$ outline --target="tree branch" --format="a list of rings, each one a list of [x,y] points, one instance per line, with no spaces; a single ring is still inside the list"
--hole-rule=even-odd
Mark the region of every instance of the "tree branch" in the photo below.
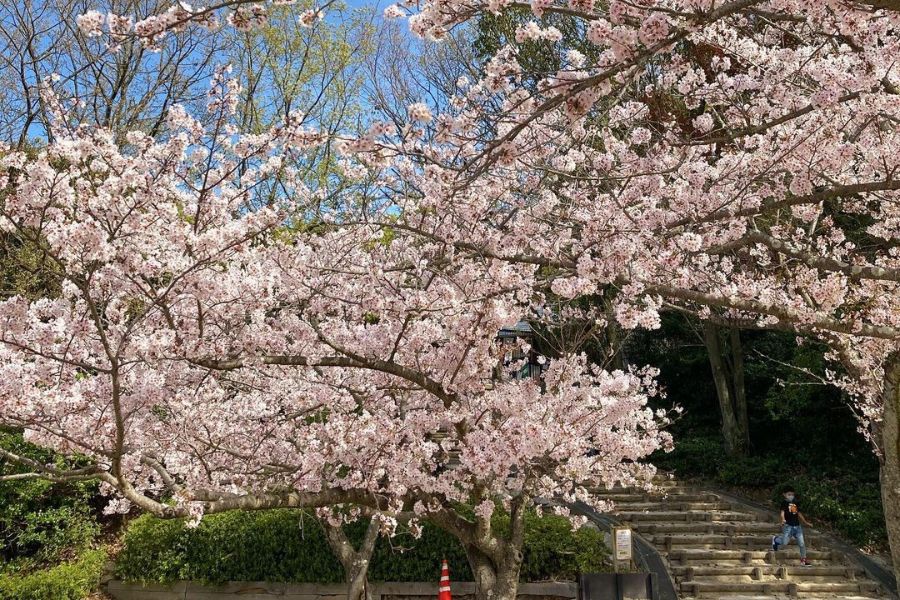
[[[809,266],[823,271],[841,273],[853,278],[900,282],[900,269],[879,267],[872,265],[857,265],[792,248],[786,243],[760,231],[749,231],[744,237],[710,251],[709,254],[718,254],[724,251],[754,244],[761,244],[774,251],[800,261]]]

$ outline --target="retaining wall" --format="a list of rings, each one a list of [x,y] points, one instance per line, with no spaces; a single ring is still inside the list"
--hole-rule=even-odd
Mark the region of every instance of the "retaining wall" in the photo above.
[[[232,582],[218,586],[206,585],[189,581],[178,582],[170,585],[129,583],[112,579],[105,585],[107,593],[117,600],[275,600],[346,600],[346,586],[341,584],[299,584],[264,582]],[[388,582],[371,584],[376,600],[434,600],[437,595],[437,583],[401,583]],[[577,598],[577,588],[575,582],[559,582],[555,583],[526,583],[519,586],[518,597],[523,600],[571,600]],[[452,589],[454,600],[474,600],[474,582],[453,582]]]

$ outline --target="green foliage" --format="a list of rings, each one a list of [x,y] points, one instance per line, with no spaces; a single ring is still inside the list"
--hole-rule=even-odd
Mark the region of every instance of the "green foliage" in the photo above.
[[[43,297],[58,295],[61,282],[58,266],[47,255],[45,243],[30,231],[24,234],[8,232],[0,232],[0,287],[4,298],[14,295],[20,295],[32,300]]]
[[[48,508],[34,512],[22,512],[16,515],[18,527],[11,528],[6,550],[19,555],[16,559],[10,561],[3,570],[21,570],[48,564],[89,545],[99,533],[99,526],[86,506],[60,506]],[[51,494],[46,498],[55,498]]]
[[[770,455],[747,457],[734,457],[726,454],[721,439],[712,437],[699,437],[686,439],[677,443],[675,449],[670,453],[660,455],[653,463],[666,470],[673,470],[682,478],[702,478],[711,479],[721,484],[739,487],[770,487],[781,481],[787,472],[783,457],[776,455]]]
[[[452,580],[473,580],[463,548],[453,536],[436,527],[426,524],[418,540],[407,531],[401,531],[392,539],[380,538],[373,554],[369,577],[371,581],[438,581],[440,576],[441,560],[446,558],[450,566]],[[366,523],[358,522],[351,525],[347,535],[357,548],[364,535]]]
[[[826,367],[838,371],[839,365],[827,364],[824,356],[825,348],[820,344],[807,340],[802,344],[796,344],[793,336],[785,333],[770,333],[753,337],[751,351],[757,356],[765,356],[768,360],[749,360],[746,365],[748,377],[755,381],[768,417],[775,421],[787,421],[807,417],[807,411],[823,405],[840,405],[842,401],[838,389],[825,385],[816,378],[824,374]]]
[[[58,483],[35,479],[0,482],[0,573],[24,572],[49,565],[77,554],[90,546],[101,530],[91,503],[96,496],[97,484],[88,482]],[[61,465],[60,459],[47,450],[25,442],[18,431],[0,428],[0,447],[44,463],[55,462]],[[20,466],[0,462],[0,472],[9,474],[23,471]]]
[[[280,581],[332,583],[343,581],[343,574],[339,563],[328,551],[323,531],[314,519],[297,511],[275,510],[254,512],[231,512],[205,517],[197,528],[188,529],[183,520],[161,520],[145,514],[130,524],[123,537],[123,548],[117,560],[117,576],[127,580],[154,581],[162,582],[189,579],[213,582],[234,581]]]
[[[98,587],[104,563],[107,555],[101,548],[84,552],[77,560],[63,564],[44,570],[22,575],[0,575],[0,600],[82,600],[85,596]]]
[[[727,457],[718,468],[717,477],[718,481],[730,486],[753,487],[764,487],[773,486],[784,477],[785,467],[783,457],[776,455],[767,455],[758,457]]]
[[[236,581],[265,581],[336,583],[344,581],[343,569],[328,547],[324,532],[316,519],[300,511],[282,509],[256,512],[233,512],[207,516],[196,529],[185,528],[183,521],[163,521],[145,514],[130,524],[123,538],[124,545],[117,562],[116,575],[124,580],[162,582],[187,579],[211,582]],[[599,531],[587,528],[572,533],[567,519],[555,516],[540,517],[529,513],[526,523],[526,540],[521,578],[526,581],[573,578],[578,571],[600,571],[608,569],[608,552]],[[472,580],[464,550],[456,539],[439,528],[426,524],[419,540],[403,530],[393,538],[380,538],[373,555],[369,575],[371,581],[435,581],[440,577],[440,561],[445,558],[450,562],[453,580]],[[366,523],[361,521],[346,526],[347,537],[357,547],[365,533]],[[505,526],[503,516],[497,516],[495,525],[501,529]]]
[[[540,517],[529,515],[526,520],[525,545],[521,580],[526,581],[538,581],[556,579],[572,580],[580,572],[604,572],[610,569],[611,557],[603,539],[603,535],[598,529],[583,527],[573,533],[567,520],[556,517]]]
[[[887,535],[879,487],[873,482],[861,482],[857,474],[846,473],[835,477],[825,478],[802,475],[789,480],[784,480],[775,487],[773,493],[773,502],[780,501],[781,497],[778,493],[784,485],[791,485],[796,488],[804,514],[811,519],[824,521],[838,532],[841,536],[859,546],[874,546],[883,545]]]
[[[528,8],[512,7],[496,15],[488,13],[479,16],[475,30],[476,34],[473,44],[474,54],[482,61],[486,61],[502,48],[510,44],[517,46],[517,60],[522,67],[525,86],[533,86],[543,75],[559,70],[564,64],[564,54],[569,49],[577,50],[586,56],[588,61],[596,60],[599,54],[599,48],[586,40],[584,22],[561,15],[549,13],[537,20]],[[542,27],[554,26],[562,33],[562,41],[554,42],[542,40],[528,40],[520,44],[516,42],[516,29],[535,19]]]
[[[721,438],[699,436],[682,439],[677,439],[674,449],[668,453],[660,453],[652,458],[652,463],[662,469],[675,472],[680,478],[691,478],[709,476],[716,474],[725,457]]]
[[[852,457],[845,465],[831,459],[824,465],[820,463],[804,463],[793,459],[804,451],[786,446],[784,450],[751,457],[730,457],[725,453],[720,439],[713,437],[695,437],[678,442],[673,452],[657,457],[654,463],[667,470],[673,470],[682,478],[703,478],[721,485],[738,488],[753,488],[770,490],[773,512],[780,500],[780,490],[786,485],[795,486],[801,500],[804,513],[810,518],[834,530],[847,540],[860,546],[882,546],[887,538],[877,472],[858,457]]]
[[[333,133],[355,128],[366,113],[358,90],[365,85],[363,64],[377,51],[377,37],[370,12],[362,8],[352,9],[341,1],[330,5],[327,19],[318,22],[315,28],[296,27],[297,17],[315,5],[311,0],[301,0],[295,4],[274,6],[268,11],[266,23],[251,30],[226,32],[228,47],[227,60],[234,68],[234,76],[241,84],[243,92],[237,115],[242,130],[252,133],[261,133],[284,119],[289,112],[301,110],[307,123],[314,123],[320,131]],[[333,191],[348,182],[338,164],[338,156],[327,143],[317,147],[291,153],[287,162],[312,189],[327,187]],[[276,187],[265,191],[269,202],[280,194]],[[300,220],[306,220],[314,215],[305,212]]]

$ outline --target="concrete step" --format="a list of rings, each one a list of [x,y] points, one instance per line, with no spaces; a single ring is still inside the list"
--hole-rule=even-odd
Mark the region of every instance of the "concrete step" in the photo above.
[[[757,566],[733,565],[693,566],[680,565],[671,567],[671,571],[675,577],[680,578],[685,581],[707,578],[730,577],[735,578],[744,577],[754,580],[773,579],[801,581],[811,578],[842,578],[852,581],[858,578],[864,578],[864,571],[858,567],[837,565],[814,565],[807,567],[802,566],[790,567],[771,565]]]
[[[785,579],[765,575],[758,577],[751,575],[708,575],[704,576],[697,576],[689,580],[676,577],[675,581],[680,584],[697,583],[780,583],[784,582],[800,584],[803,583],[839,584],[848,583],[864,583],[866,580],[849,580],[842,577],[816,576],[811,575],[807,576]]]
[[[847,565],[820,565],[814,564],[810,566],[793,565],[776,567],[780,572],[776,575],[782,579],[797,581],[811,581],[837,577],[841,577],[848,581],[867,580],[867,578],[864,570],[858,567]]]
[[[663,503],[670,502],[674,503],[689,502],[714,502],[719,500],[719,497],[711,493],[702,493],[680,492],[674,491],[671,493],[646,492],[634,493],[619,493],[603,494],[599,495],[604,499],[619,504],[627,504],[641,502],[659,502]]]
[[[668,552],[674,547],[736,549],[771,549],[771,536],[763,536],[752,534],[744,535],[710,534],[670,534],[668,535],[649,535],[644,537],[650,542],[659,547],[664,547]],[[816,544],[819,540],[819,536],[813,535],[806,535],[807,547],[811,544]]]
[[[667,557],[672,565],[735,565],[739,564],[748,565],[768,565],[795,564],[799,559],[799,553],[796,549],[790,550],[781,550],[777,553],[771,551],[753,550],[740,550],[677,548],[667,553]],[[808,559],[817,564],[843,564],[844,558],[841,554],[828,550],[823,551],[815,550],[808,550]]]
[[[670,477],[654,477],[651,481],[652,485],[656,487],[662,488],[664,487],[669,488],[684,487],[682,483],[675,479]]]
[[[616,516],[623,521],[653,521],[661,523],[680,522],[707,522],[711,521],[726,522],[737,522],[758,521],[756,515],[746,513],[730,511],[715,511],[694,513],[681,511],[626,511],[616,512]]]
[[[796,543],[775,552],[771,550],[772,536],[780,533],[776,511],[766,514],[760,513],[736,501],[729,500],[714,493],[683,485],[670,478],[660,478],[659,487],[652,490],[618,488],[601,491],[601,496],[614,503],[617,519],[628,524],[645,539],[658,548],[667,561],[682,598],[693,596],[719,600],[786,600],[796,598],[807,600],[859,600],[880,597],[881,588],[842,553],[830,550],[827,540],[815,532],[805,531],[812,567],[800,566]]]
[[[663,502],[640,502],[616,503],[616,510],[631,512],[638,512],[695,511],[699,513],[716,511],[727,512],[734,510],[734,506],[730,503],[721,501],[703,502],[688,502],[671,499]]]
[[[784,594],[777,594],[761,595],[750,593],[724,593],[715,597],[719,600],[789,600],[791,597]],[[802,596],[803,600],[872,600],[873,596],[871,595],[862,596],[857,594],[849,594],[845,592],[838,596],[809,593],[804,593]]]
[[[590,492],[600,495],[612,493],[626,493],[630,494],[641,493],[646,493],[649,491],[642,488],[632,487],[626,487],[617,485],[611,488],[603,488],[599,487],[591,488]],[[660,492],[678,490],[684,490],[689,489],[675,481],[667,480],[661,480],[652,482],[651,491]]]
[[[798,590],[801,594],[810,593],[857,593],[861,595],[867,595],[876,596],[880,595],[878,586],[873,582],[866,580],[862,580],[857,582],[847,581],[842,583],[834,582],[801,582],[797,584]]]
[[[737,523],[712,521],[708,522],[676,523],[662,523],[638,521],[632,526],[635,530],[643,535],[664,534],[716,534],[741,535],[768,535],[770,540],[772,535],[777,535],[781,532],[770,523],[758,522],[741,522]]]
[[[689,596],[721,597],[723,592],[732,593],[746,593],[760,595],[768,595],[781,594],[794,597],[802,597],[812,594],[842,594],[849,593],[862,596],[875,597],[878,593],[877,585],[870,582],[832,582],[828,583],[810,582],[799,583],[783,581],[764,581],[762,582],[686,582],[679,585],[682,594]]]
[[[790,600],[790,596],[782,594],[761,595],[740,593],[734,594],[727,593],[716,596],[717,600]],[[873,595],[862,596],[854,594],[843,593],[838,596],[828,596],[817,594],[809,594],[805,593],[801,596],[803,600],[872,600]]]

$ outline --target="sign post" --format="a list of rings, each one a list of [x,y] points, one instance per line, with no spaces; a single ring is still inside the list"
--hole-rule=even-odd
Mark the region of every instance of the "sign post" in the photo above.
[[[619,565],[620,561],[626,561],[630,565],[632,558],[632,530],[628,527],[613,527],[613,547],[614,569],[617,574],[619,571]]]

